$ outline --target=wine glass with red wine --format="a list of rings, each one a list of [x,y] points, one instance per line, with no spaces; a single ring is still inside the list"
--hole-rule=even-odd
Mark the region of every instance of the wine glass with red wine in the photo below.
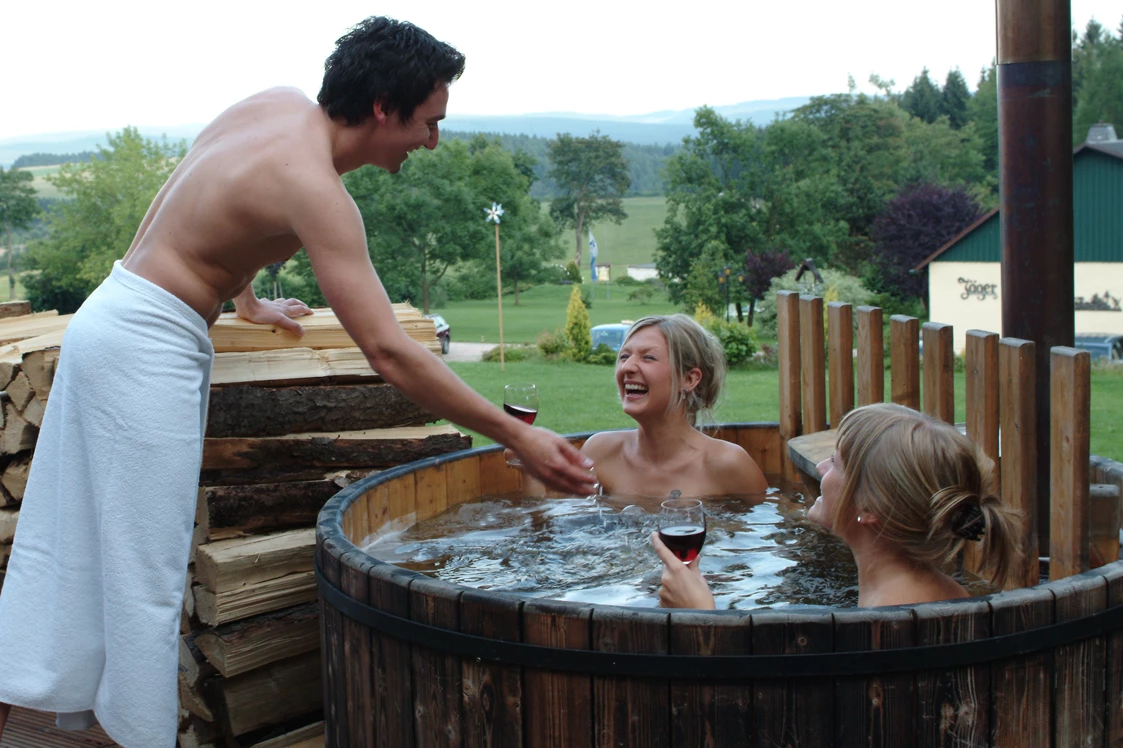
[[[685,564],[691,564],[698,556],[706,539],[706,519],[701,501],[694,499],[669,499],[662,503],[659,521],[659,538],[675,556]]]
[[[504,411],[530,425],[534,424],[539,407],[536,385],[520,383],[507,385],[504,390]]]
[[[505,386],[503,407],[505,412],[531,426],[536,418],[538,410],[538,398],[536,385],[528,383],[518,383]],[[509,467],[520,467],[522,463],[516,456],[506,460]]]

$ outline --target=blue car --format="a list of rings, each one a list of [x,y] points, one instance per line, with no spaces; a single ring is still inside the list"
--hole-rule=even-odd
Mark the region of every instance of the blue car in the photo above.
[[[1111,363],[1123,363],[1123,335],[1111,334],[1077,334],[1075,338],[1075,348],[1089,351],[1092,361],[1103,359]]]
[[[625,334],[632,324],[629,320],[624,322],[599,325],[592,327],[591,334],[592,348],[595,350],[597,346],[603,344],[609,346],[614,352],[618,352],[623,343]]]

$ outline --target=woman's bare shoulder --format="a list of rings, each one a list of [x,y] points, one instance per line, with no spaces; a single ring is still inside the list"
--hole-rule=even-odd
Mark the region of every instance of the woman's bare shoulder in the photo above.
[[[729,495],[764,492],[768,487],[767,480],[755,460],[739,445],[723,440],[706,437],[707,464],[711,465],[716,475],[720,475]]]
[[[631,430],[609,431],[595,433],[587,439],[582,447],[581,451],[591,455],[612,453],[620,450],[627,441],[635,437],[635,429]]]

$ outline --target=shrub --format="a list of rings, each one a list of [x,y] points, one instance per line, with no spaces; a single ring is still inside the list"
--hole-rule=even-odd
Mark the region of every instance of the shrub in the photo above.
[[[570,281],[576,284],[580,284],[582,281],[582,277],[581,272],[576,263],[577,262],[571,260],[565,267],[565,278]]]
[[[624,286],[634,286],[639,285],[643,282],[629,275],[626,274],[613,280],[612,282],[617,285]]]
[[[582,299],[582,295],[580,286],[574,286],[568,303],[565,333],[569,345],[567,352],[569,358],[575,361],[582,362],[587,361],[591,348],[591,325],[587,309]]]
[[[794,281],[798,270],[794,269],[780,277],[774,279],[764,301],[758,307],[755,318],[754,329],[759,338],[776,339],[776,295],[778,291],[787,290],[817,295],[824,299],[824,316],[826,312],[825,304],[830,301],[840,301],[849,303],[855,306],[871,304],[875,296],[855,277],[838,270],[826,268],[820,271],[823,281],[820,286],[808,273],[798,282]]]
[[[563,330],[558,330],[554,332],[544,331],[538,336],[536,344],[539,351],[543,356],[550,357],[556,357],[563,354],[569,346]]]
[[[512,345],[510,346],[504,346],[503,357],[506,362],[520,362],[537,357],[537,350],[535,346],[523,345]],[[485,352],[481,357],[481,361],[496,363],[500,363],[500,346],[496,346]]]
[[[592,364],[614,366],[619,355],[608,345],[601,343],[590,353],[587,362]]]
[[[713,314],[707,306],[699,302],[695,308],[694,318],[701,325],[715,335],[721,343],[727,364],[731,367],[751,359],[756,349],[756,343],[752,330],[746,326],[736,321],[727,321]]]
[[[640,285],[633,290],[631,292],[627,298],[628,301],[637,301],[642,305],[648,303],[655,295],[655,290],[651,285]]]

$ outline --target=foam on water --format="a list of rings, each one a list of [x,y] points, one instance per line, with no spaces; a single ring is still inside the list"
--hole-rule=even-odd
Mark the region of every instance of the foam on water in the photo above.
[[[628,606],[657,606],[662,565],[647,538],[658,525],[659,499],[603,497],[597,500],[485,496],[399,531],[377,535],[365,550],[376,558],[459,585],[569,601]],[[842,542],[806,519],[806,508],[798,492],[789,496],[772,489],[768,496],[754,500],[726,498],[706,500],[707,538],[699,563],[714,592],[718,608],[748,609],[794,605],[856,605],[857,579],[852,557]]]

